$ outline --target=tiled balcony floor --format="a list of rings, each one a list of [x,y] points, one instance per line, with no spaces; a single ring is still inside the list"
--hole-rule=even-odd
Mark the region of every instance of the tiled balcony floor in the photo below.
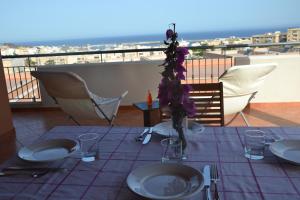
[[[65,114],[58,110],[47,111],[28,110],[24,111],[13,111],[13,120],[19,145],[25,145],[35,140],[48,130],[59,125],[75,125]],[[251,104],[250,108],[246,109],[244,112],[252,126],[300,126],[300,103],[277,103],[275,104]],[[120,108],[115,124],[118,126],[124,125],[125,126],[143,126],[143,117],[142,112],[134,108],[130,109],[124,109]],[[245,126],[244,122],[239,115],[229,126]],[[86,124],[101,125],[108,125],[105,121],[95,123],[88,123]],[[226,116],[224,121],[229,121],[232,117]]]

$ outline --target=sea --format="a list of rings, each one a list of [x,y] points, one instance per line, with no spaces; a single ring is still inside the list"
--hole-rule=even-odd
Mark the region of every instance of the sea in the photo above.
[[[158,44],[162,43],[165,38],[165,33],[161,34],[141,35],[130,36],[108,37],[83,38],[79,39],[55,40],[17,42],[12,43],[16,45],[29,46],[60,46],[64,45],[69,46],[95,45],[124,44],[130,43],[130,44],[134,43],[139,44]],[[178,33],[178,40],[191,41],[199,41],[207,39],[225,38],[234,37],[249,37],[253,35],[266,33],[278,31],[283,32],[287,32],[287,27],[280,28],[257,29],[241,30],[220,31],[198,32],[186,32]]]

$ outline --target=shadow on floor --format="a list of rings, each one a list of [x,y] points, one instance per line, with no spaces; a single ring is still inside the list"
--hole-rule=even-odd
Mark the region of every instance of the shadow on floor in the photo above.
[[[299,126],[300,124],[285,118],[280,117],[273,115],[270,114],[266,112],[263,112],[259,110],[252,108],[251,107],[251,112],[249,112],[251,116],[262,120],[267,121],[273,124],[278,126],[282,126],[284,123],[284,126]]]

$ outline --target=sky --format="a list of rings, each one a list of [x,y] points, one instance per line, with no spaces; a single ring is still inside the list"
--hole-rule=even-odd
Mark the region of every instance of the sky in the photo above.
[[[243,0],[173,0],[169,1],[163,0],[0,0],[0,42],[19,42],[32,41],[55,40],[101,37],[107,37],[139,35],[147,35],[164,33],[170,23],[176,23],[177,32],[203,32],[214,31],[258,29],[289,27],[300,27],[300,0],[253,0],[249,1]]]

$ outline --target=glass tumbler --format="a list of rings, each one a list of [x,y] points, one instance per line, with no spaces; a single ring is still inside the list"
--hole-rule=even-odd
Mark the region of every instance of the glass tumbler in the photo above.
[[[163,150],[162,157],[162,163],[168,163],[172,162],[176,163],[177,162],[181,162],[185,157],[182,147],[182,142],[178,140],[179,139],[175,137],[172,137],[168,138],[161,140],[162,150]]]
[[[85,162],[88,162],[93,161],[99,157],[99,141],[100,137],[99,134],[95,133],[86,133],[78,136],[78,140],[80,145],[81,156],[81,160]]]
[[[246,158],[255,160],[259,160],[264,158],[265,142],[265,134],[263,131],[259,130],[246,130],[245,133],[244,137],[244,141],[245,147],[244,145],[245,156]]]

